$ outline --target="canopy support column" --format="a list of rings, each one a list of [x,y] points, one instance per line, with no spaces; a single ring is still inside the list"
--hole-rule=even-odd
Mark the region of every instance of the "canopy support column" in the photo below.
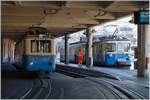
[[[87,43],[86,44],[86,55],[85,53],[86,57],[86,66],[89,67],[93,66],[93,61],[92,48],[92,42],[93,38],[89,28],[86,30]]]
[[[65,64],[68,64],[69,63],[69,59],[68,55],[69,51],[68,39],[69,35],[67,34],[65,34]]]
[[[138,69],[137,73],[138,71],[137,76],[140,77],[144,77],[146,65],[145,54],[145,26],[143,25],[138,25],[138,62],[137,71]]]

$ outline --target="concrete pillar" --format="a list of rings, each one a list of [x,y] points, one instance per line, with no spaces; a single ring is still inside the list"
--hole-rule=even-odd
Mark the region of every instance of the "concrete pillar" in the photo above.
[[[149,77],[150,63],[150,29],[149,30],[150,25],[146,25],[145,28],[145,38],[146,36],[145,41],[145,55],[146,59],[149,60],[148,62],[147,60],[146,66],[145,75],[147,77]]]
[[[68,41],[69,35],[67,34],[65,34],[65,64],[68,64],[69,62],[69,56],[68,58],[69,50],[69,46]]]
[[[92,47],[92,41],[93,37],[91,33],[89,27],[86,31],[87,42],[86,45],[86,55],[85,53],[86,57],[86,66],[89,67],[93,66],[93,60]]]
[[[3,45],[4,41],[3,43],[4,39],[3,41],[3,36],[1,36],[1,64],[3,61],[3,55],[4,43]]]
[[[137,76],[140,77],[144,77],[145,73],[145,69],[146,65],[145,60],[145,26],[143,25],[138,25],[138,61],[137,59],[138,63],[138,68],[137,66],[138,71]]]

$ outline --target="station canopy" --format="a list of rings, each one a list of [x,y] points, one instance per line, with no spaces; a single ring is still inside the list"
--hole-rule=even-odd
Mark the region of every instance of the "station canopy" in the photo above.
[[[145,9],[149,7],[149,2],[148,0],[146,1],[2,1],[1,6],[2,4],[1,13],[1,21],[2,35],[9,37],[16,38],[18,38],[25,34],[26,30],[30,27],[44,27],[48,29],[49,33],[56,37],[62,36],[65,34],[70,34],[84,29],[88,27],[91,27],[97,25],[123,17],[130,14],[133,14],[133,12],[143,8]]]

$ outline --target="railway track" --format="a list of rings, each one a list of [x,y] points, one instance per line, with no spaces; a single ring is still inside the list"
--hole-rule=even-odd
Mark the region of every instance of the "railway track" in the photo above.
[[[121,84],[120,82],[118,86],[118,83],[116,81],[112,81],[114,82],[104,79],[106,80],[100,79],[98,80],[100,81],[104,81],[108,83],[113,85],[115,87],[119,89],[121,89],[121,91],[126,92],[127,91],[132,92],[129,94],[133,94],[137,95],[138,98],[144,98],[142,99],[149,98],[149,91],[148,93],[149,87],[142,86],[138,84],[130,84],[122,82]],[[121,88],[122,87],[124,88]],[[145,92],[146,91],[148,92]]]
[[[22,96],[21,95],[20,99],[48,99],[49,95],[50,97],[51,91],[51,86],[52,82],[50,78],[38,78],[34,80],[33,83],[32,87]]]
[[[104,85],[105,87],[109,87],[111,91],[117,95],[118,95],[117,99],[119,97],[121,99],[146,99],[144,96],[135,91],[133,91],[135,90],[125,86],[121,86],[112,82],[105,79],[97,79],[99,80],[87,77],[85,79],[89,80],[98,84]]]
[[[99,91],[99,92],[103,99],[117,99],[115,98],[120,99],[145,99],[149,97],[146,97],[137,92],[136,90],[131,87],[131,88],[129,87],[116,84],[115,82],[109,81],[104,77],[105,78],[98,78],[88,77],[91,75],[79,73],[65,70],[59,69],[58,71],[66,75],[77,78],[81,78],[81,77],[92,82],[96,85],[98,84],[100,86],[96,87],[97,91]],[[110,78],[112,77],[107,77]],[[106,90],[108,91],[105,91]]]
[[[90,74],[86,73],[85,74],[80,72],[67,70],[63,69],[57,69],[58,72],[67,75],[67,77],[70,76],[72,76],[68,78],[70,79],[66,79],[66,76],[62,79],[62,75],[61,78],[59,75],[57,78],[53,77],[52,78],[46,77],[35,77],[30,79],[32,80],[27,81],[27,79],[25,79],[23,87],[15,87],[11,90],[15,89],[15,91],[3,98],[7,98],[7,99],[11,98],[18,99],[48,99],[53,98],[58,99],[71,98],[69,99],[77,98],[81,99],[87,98],[88,94],[91,98],[111,99],[149,99],[148,94],[145,94],[145,90],[150,89],[146,87],[137,88],[135,87],[139,87],[136,84],[132,87],[122,83],[120,84],[121,81],[117,80],[111,76],[109,78],[108,74],[105,78],[105,75],[102,75],[102,77],[95,76],[94,74],[88,73]],[[93,96],[88,92],[92,92],[90,91],[93,90],[92,94],[93,93],[97,95]],[[83,90],[78,90],[74,90],[78,88],[82,88]],[[24,85],[27,83],[31,82],[33,84]],[[16,83],[19,83],[21,81],[16,81]],[[87,93],[83,92],[86,91],[87,91]],[[75,84],[77,85],[73,85],[73,83]],[[87,84],[88,86],[87,88],[86,86]],[[88,87],[90,86],[92,86],[93,87]],[[72,92],[72,94],[69,93]],[[72,84],[73,86],[70,85]],[[53,83],[52,81],[53,79]]]
[[[3,90],[5,93],[3,93],[2,98],[5,99],[48,99],[51,93],[51,91],[52,85],[51,87],[52,82],[51,78],[48,76],[46,76],[40,77],[40,74],[34,73],[29,73],[25,71],[16,69],[16,66],[9,64],[5,64],[3,68],[2,73],[3,77],[2,78],[4,82],[3,83],[3,87],[4,85],[4,84],[9,82],[11,86],[9,86],[9,87],[12,92],[8,91],[8,90],[5,85],[5,89],[7,89],[7,94],[4,94],[6,93],[5,91],[3,88]],[[8,80],[10,81],[7,81]]]

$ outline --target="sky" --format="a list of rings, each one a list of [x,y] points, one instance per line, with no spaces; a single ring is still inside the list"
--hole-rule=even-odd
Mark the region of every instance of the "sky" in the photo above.
[[[126,36],[127,34],[131,34],[135,37],[137,37],[137,25],[133,24],[135,23],[130,23],[128,22],[132,19],[132,15],[128,16],[127,16],[123,18],[113,21],[105,23],[101,25],[96,26],[93,28],[96,32],[92,34],[95,35],[104,35],[102,34],[107,35],[112,35],[113,33],[116,29],[117,27],[119,30],[118,35],[124,35]],[[69,40],[73,42],[79,40],[80,35],[81,36],[86,36],[84,35],[83,34],[84,31],[79,31],[81,32],[77,32],[75,33],[70,35],[71,38],[72,36],[72,40]]]
[[[119,35],[125,36],[129,34],[136,38],[137,36],[137,25],[133,24],[135,23],[130,23],[128,22],[132,19],[132,15],[128,15],[130,16],[127,16],[123,18],[113,21],[109,22],[99,25],[98,25],[92,28],[97,32],[93,33],[93,35],[112,35],[113,33],[116,29],[117,27],[119,31],[118,34]],[[69,42],[74,42],[79,41],[80,38],[78,37],[85,36],[83,33],[85,32],[83,31],[78,31],[80,32],[76,32],[70,35],[71,39],[69,39]],[[58,39],[60,42],[61,40],[60,38],[60,40]]]

